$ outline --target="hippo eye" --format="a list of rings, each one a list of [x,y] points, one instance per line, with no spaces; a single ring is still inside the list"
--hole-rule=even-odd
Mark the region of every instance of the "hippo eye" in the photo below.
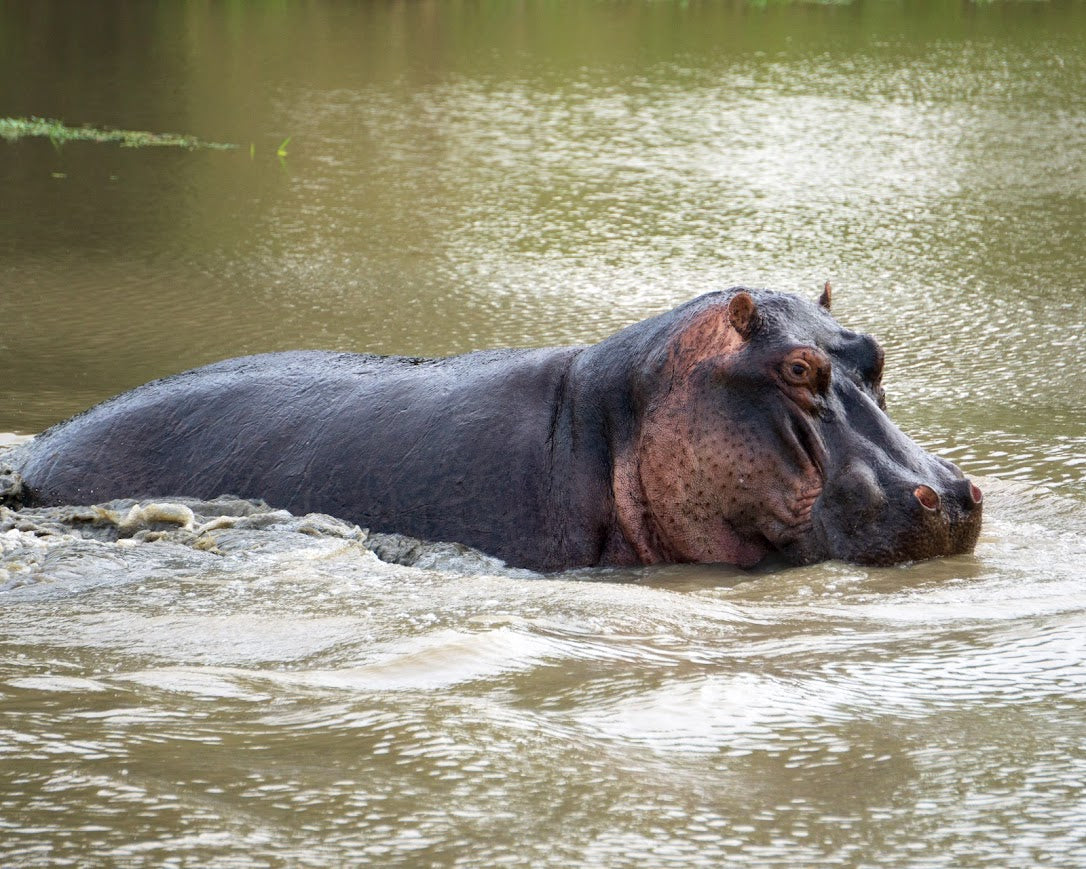
[[[810,383],[812,367],[806,360],[795,358],[786,362],[782,371],[785,380],[794,385],[807,385]]]
[[[779,376],[787,385],[804,388],[814,393],[823,393],[828,389],[831,371],[829,361],[821,351],[812,347],[803,347],[792,352],[780,362]]]

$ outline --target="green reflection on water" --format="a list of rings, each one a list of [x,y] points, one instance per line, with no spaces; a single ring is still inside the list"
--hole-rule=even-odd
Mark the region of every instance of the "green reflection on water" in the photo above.
[[[184,134],[158,133],[130,130],[104,130],[88,126],[70,127],[57,120],[32,117],[28,118],[0,118],[0,137],[10,142],[26,137],[48,138],[55,146],[74,141],[87,141],[101,143],[115,143],[125,147],[177,147],[189,149],[206,148],[217,150],[231,149],[238,146],[227,143],[206,142]]]

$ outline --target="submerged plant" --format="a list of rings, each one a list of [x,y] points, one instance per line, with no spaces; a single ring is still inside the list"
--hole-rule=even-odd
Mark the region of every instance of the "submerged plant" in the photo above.
[[[70,141],[115,142],[124,147],[145,147],[156,146],[179,147],[189,149],[217,149],[222,150],[236,148],[234,144],[203,141],[193,136],[142,131],[101,129],[88,126],[71,127],[58,120],[32,117],[28,118],[0,118],[0,137],[10,142],[25,137],[48,137],[56,146]]]

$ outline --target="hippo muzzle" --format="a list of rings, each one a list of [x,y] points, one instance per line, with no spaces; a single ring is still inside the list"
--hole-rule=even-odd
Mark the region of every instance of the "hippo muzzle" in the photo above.
[[[927,452],[901,432],[861,388],[846,380],[837,387],[839,413],[826,414],[830,422],[821,421],[821,441],[825,446],[822,472],[824,476],[822,491],[812,508],[812,527],[809,537],[781,545],[781,551],[793,560],[805,563],[831,558],[872,565],[884,565],[969,552],[974,548],[981,526],[983,496],[979,488],[964,476],[955,464]]]

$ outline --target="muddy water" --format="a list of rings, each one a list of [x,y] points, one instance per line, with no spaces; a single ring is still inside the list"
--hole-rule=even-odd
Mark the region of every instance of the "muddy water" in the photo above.
[[[144,527],[116,510],[85,519],[4,514],[0,540],[0,862],[16,865],[802,865],[1086,865],[1086,391],[1081,374],[1086,333],[1086,7],[1079,3],[893,4],[388,4],[94,4],[0,4],[0,113],[196,135],[241,146],[233,152],[139,150],[27,140],[0,145],[0,432],[31,434],[90,403],[155,376],[239,353],[303,346],[437,355],[488,346],[590,341],[705,290],[741,282],[811,293],[831,278],[838,318],[885,341],[890,412],[907,431],[976,475],[986,494],[986,525],[975,555],[878,571],[839,564],[755,573],[700,567],[530,577],[458,548],[393,546],[329,519],[263,515],[217,518],[221,503]]]

